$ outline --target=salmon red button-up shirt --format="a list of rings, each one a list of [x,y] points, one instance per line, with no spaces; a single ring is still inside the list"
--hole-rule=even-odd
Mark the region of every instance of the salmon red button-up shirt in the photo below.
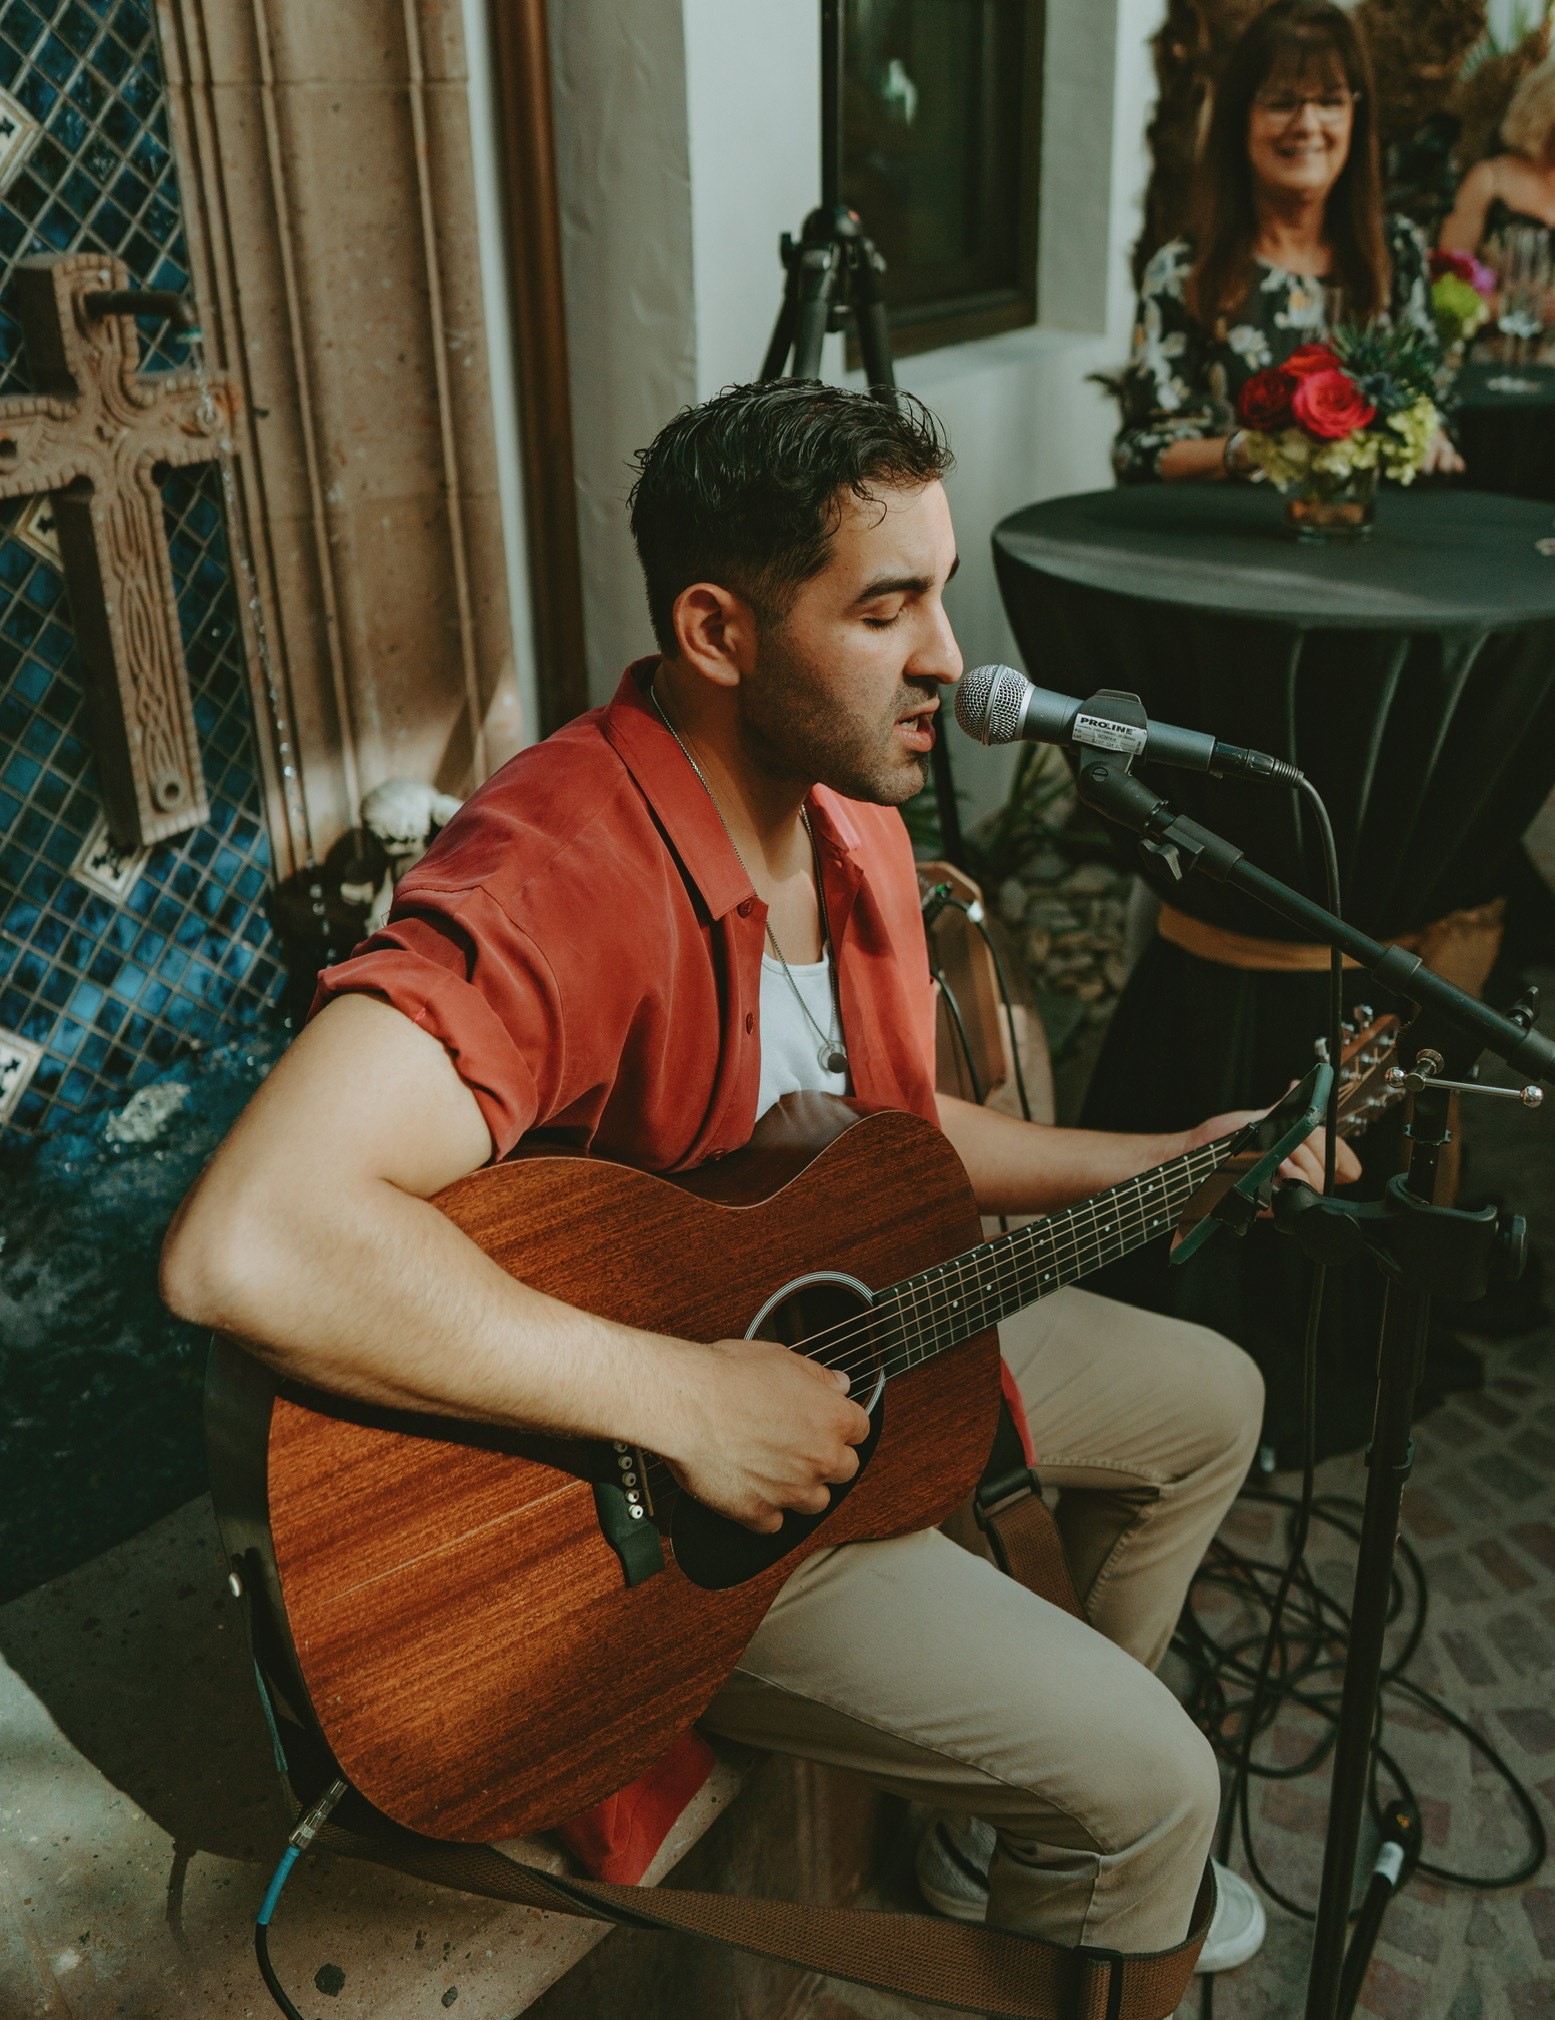
[[[707,791],[648,698],[654,659],[629,667],[613,700],[514,758],[477,791],[398,886],[389,923],[321,977],[314,1009],[344,992],[365,992],[389,1003],[439,1039],[481,1107],[498,1158],[532,1130],[560,1132],[591,1152],[650,1171],[681,1170],[745,1145],[754,1125],[759,1076],[759,993],[766,915]],[[816,787],[808,802],[830,925],[853,1094],[871,1106],[906,1108],[934,1122],[934,1009],[913,858],[900,814]]]

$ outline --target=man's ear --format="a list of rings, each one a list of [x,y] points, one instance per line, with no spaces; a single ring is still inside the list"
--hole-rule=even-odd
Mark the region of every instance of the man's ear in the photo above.
[[[720,686],[734,688],[755,663],[756,625],[754,613],[744,599],[720,585],[700,581],[687,587],[678,596],[673,607],[672,618],[679,658],[695,671]]]

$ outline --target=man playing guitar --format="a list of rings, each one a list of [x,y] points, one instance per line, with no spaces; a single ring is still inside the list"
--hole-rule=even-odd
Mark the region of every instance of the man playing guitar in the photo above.
[[[942,597],[956,566],[942,435],[928,413],[809,382],[738,387],[676,418],[641,456],[631,513],[660,654],[627,670],[613,701],[516,758],[477,792],[399,889],[389,925],[321,979],[319,1006],[186,1199],[163,1252],[164,1295],[181,1316],[238,1337],[282,1374],[379,1405],[622,1442],[661,1454],[697,1498],[758,1531],[826,1506],[870,1426],[844,1375],[775,1343],[662,1337],[593,1317],[512,1280],[427,1201],[539,1129],[647,1171],[678,1171],[742,1147],[763,1110],[787,1091],[820,1088],[938,1120],[987,1213],[1046,1214],[1222,1135],[1244,1118],[1219,1116],[1181,1138],[1111,1135],[1023,1123],[933,1092],[933,1008],[911,848],[896,808],[923,787],[942,696],[963,668]],[[1070,1945],[1153,1952],[1182,1942],[1216,1821],[1220,1782],[1211,1748],[1155,1674],[1198,1561],[1244,1477],[1261,1423],[1261,1380],[1243,1351],[1210,1332],[1068,1288],[1030,1307],[1002,1329],[1088,1625],[1038,1597],[938,1530],[817,1551],[792,1574],[703,1722],[736,1740],[845,1766],[942,1814],[919,1855],[920,1884],[942,1911]],[[1240,1963],[1258,1947],[1263,1911],[1243,1883],[1225,1877],[1201,1969]],[[1320,1187],[1321,1147],[1309,1139],[1288,1170]]]

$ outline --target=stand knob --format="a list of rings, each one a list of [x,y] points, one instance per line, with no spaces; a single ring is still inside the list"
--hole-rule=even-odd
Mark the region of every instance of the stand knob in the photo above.
[[[1493,1097],[1512,1099],[1529,1109],[1538,1109],[1543,1104],[1544,1090],[1536,1083],[1517,1088],[1475,1081],[1467,1082],[1440,1078],[1394,1066],[1387,1069],[1383,1078],[1390,1089],[1416,1094],[1428,1086],[1435,1089]]]
[[[1527,1253],[1527,1224],[1523,1215],[1505,1215],[1498,1223],[1496,1245],[1492,1253],[1491,1273],[1494,1278],[1505,1283],[1514,1283],[1520,1280],[1525,1268]]]

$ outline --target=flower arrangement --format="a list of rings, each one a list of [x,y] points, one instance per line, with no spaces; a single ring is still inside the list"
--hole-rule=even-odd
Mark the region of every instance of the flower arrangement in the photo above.
[[[1458,351],[1473,338],[1488,318],[1497,283],[1493,270],[1470,253],[1435,251],[1430,256],[1432,310],[1444,346],[1450,353]]]
[[[1407,486],[1417,476],[1440,426],[1431,353],[1421,331],[1380,326],[1372,329],[1340,328],[1329,343],[1305,343],[1282,364],[1255,373],[1245,382],[1236,405],[1249,457],[1256,468],[1281,488],[1318,481],[1342,482],[1369,470]]]

